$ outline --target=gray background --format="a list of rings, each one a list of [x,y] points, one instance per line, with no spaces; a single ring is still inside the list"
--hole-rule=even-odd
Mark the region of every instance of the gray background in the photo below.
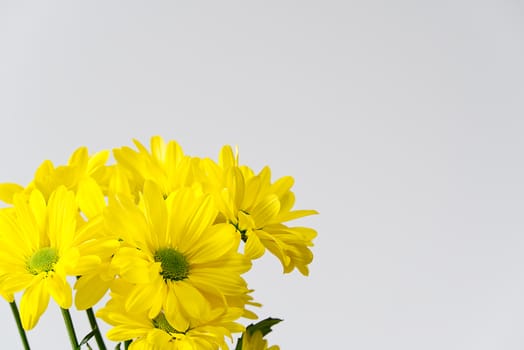
[[[524,98],[524,7],[522,1],[365,1],[156,2],[114,1],[54,2],[0,1],[0,180],[26,184],[44,158],[61,165],[75,148],[83,144],[93,151],[130,144],[133,137],[146,143],[152,134],[178,140],[189,155],[216,157],[221,144],[239,145],[241,160],[257,169],[270,164],[275,176],[294,175],[298,209],[318,209],[321,215],[296,222],[319,230],[311,276],[282,275],[279,264],[270,256],[258,261],[247,280],[264,306],[259,315],[285,318],[270,338],[284,349],[332,348],[365,350],[524,349],[524,168],[523,164]],[[36,329],[28,333],[35,349],[65,349],[69,346],[56,304],[51,304]],[[0,337],[4,349],[20,348],[7,303],[0,303]],[[82,331],[85,315],[73,313]]]

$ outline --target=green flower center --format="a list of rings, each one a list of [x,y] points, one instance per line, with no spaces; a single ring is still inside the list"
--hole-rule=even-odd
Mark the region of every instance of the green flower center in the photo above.
[[[42,272],[48,272],[53,270],[55,264],[59,259],[57,250],[50,247],[45,247],[47,248],[42,248],[33,254],[27,263],[27,268],[30,273],[37,275]]]
[[[189,265],[184,255],[176,250],[172,248],[162,248],[157,251],[154,256],[155,261],[161,263],[161,267],[162,271],[159,273],[163,276],[164,280],[178,281],[187,278],[189,271]]]
[[[160,329],[168,333],[180,333],[170,325],[170,324],[167,320],[163,312],[162,312],[152,320],[152,322],[155,328]]]

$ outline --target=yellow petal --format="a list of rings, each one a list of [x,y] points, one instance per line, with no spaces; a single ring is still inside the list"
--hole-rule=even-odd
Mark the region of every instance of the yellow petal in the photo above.
[[[90,173],[101,167],[106,163],[109,156],[109,152],[108,150],[105,150],[98,152],[91,156],[88,161],[88,168],[90,172]]]
[[[106,204],[102,190],[95,180],[91,178],[85,178],[78,184],[77,197],[77,202],[80,209],[88,218],[93,218],[101,214],[103,210],[106,206]]]
[[[198,290],[189,283],[184,281],[181,281],[173,283],[173,289],[174,293],[178,299],[183,311],[189,318],[194,319],[201,319],[203,314],[209,309],[209,305],[207,301]]]
[[[168,244],[168,240],[166,236],[167,230],[167,211],[166,206],[161,189],[157,184],[151,181],[146,181],[144,184],[144,200],[146,219],[148,222],[150,227],[152,246],[156,248],[160,246],[164,246]]]
[[[211,196],[207,194],[204,199],[192,214],[187,220],[187,224],[184,229],[185,236],[183,240],[180,244],[181,249],[185,249],[187,248],[182,248],[182,244],[185,247],[190,247],[197,243],[205,229],[209,227],[214,222],[218,212],[215,207]]]
[[[257,235],[260,239],[265,247],[274,255],[279,259],[284,267],[289,265],[290,261],[290,257],[286,254],[284,248],[279,240],[275,239],[272,235],[262,230],[258,230]]]
[[[258,228],[262,227],[267,223],[271,221],[274,217],[276,217],[280,209],[280,203],[278,197],[275,195],[269,195],[260,202],[252,209],[250,213]]]
[[[258,237],[255,233],[251,232],[249,235],[244,247],[244,254],[250,259],[256,259],[260,257],[264,254],[265,250],[265,248],[260,241]]]
[[[73,152],[69,158],[68,163],[68,165],[80,166],[85,165],[87,164],[88,156],[88,152],[87,148],[84,146],[78,148]]]
[[[120,197],[117,199],[110,199],[109,205],[104,211],[104,219],[107,226],[112,233],[114,235],[132,244],[137,244],[144,241],[144,236],[149,230],[146,219],[140,209],[131,201],[126,197]],[[152,247],[144,246],[142,244],[141,249],[152,249]]]
[[[225,169],[236,166],[236,160],[231,147],[232,146],[226,145],[222,147],[222,148],[219,155],[219,164]]]
[[[147,259],[147,256],[142,251],[132,248],[122,247],[115,255],[111,264],[117,268],[122,278],[131,283],[149,283],[154,275],[160,270],[160,263],[153,263]]]
[[[41,192],[36,190],[31,192],[29,199],[29,203],[34,217],[37,224],[38,230],[42,235],[45,230],[45,226],[47,222],[47,208],[45,199]]]
[[[17,184],[13,183],[1,183],[0,186],[0,200],[6,203],[11,204],[13,203],[13,198],[14,194],[22,192],[24,189],[23,187]]]
[[[36,242],[35,242],[29,237],[21,232],[21,228],[13,211],[4,209],[5,210],[0,210],[0,238],[2,238],[3,244],[7,247],[4,247],[4,251],[14,253],[22,257],[31,255],[37,248]]]
[[[51,194],[48,206],[48,232],[51,246],[59,248],[61,254],[65,248],[66,249],[70,247],[75,234],[77,211],[77,207],[75,202],[74,193],[61,186]]]
[[[174,141],[170,141],[167,146],[165,157],[166,162],[165,164],[167,173],[170,174],[174,173],[176,168],[183,159],[184,155],[183,151],[181,147],[178,143]]]
[[[251,230],[256,229],[256,224],[252,216],[241,211],[237,213],[238,219],[238,225],[241,230]]]
[[[295,196],[293,192],[289,191],[287,192],[281,196],[280,197],[279,195],[281,208],[280,209],[280,213],[285,213],[290,212],[295,202]]]
[[[166,145],[164,141],[161,136],[153,136],[150,141],[151,151],[153,157],[159,160],[163,160],[165,159],[166,151]]]
[[[8,293],[15,293],[25,289],[29,287],[34,281],[34,275],[27,273],[15,273],[17,274],[8,275],[1,281],[3,290]]]
[[[27,247],[30,247],[32,251],[36,251],[41,243],[45,244],[47,242],[41,242],[41,233],[39,230],[38,224],[34,216],[27,200],[27,196],[20,194],[16,194],[14,198],[15,209],[17,218],[17,223],[19,227],[21,232],[21,236],[27,244]]]
[[[91,307],[100,301],[100,300],[105,294],[110,287],[111,281],[106,281],[100,278],[100,276],[96,273],[89,275],[85,275],[79,278],[76,282],[74,287],[76,291],[75,298],[75,305],[78,310],[85,310]]]
[[[170,348],[170,350],[174,349],[178,350],[182,350],[178,344],[178,340],[173,347],[165,345],[172,343],[172,336],[165,331],[158,329],[148,332],[147,337],[148,346],[143,348],[144,350],[149,349],[165,349]]]
[[[148,151],[146,147],[136,139],[133,139],[133,142],[137,148],[141,153],[148,154]]]
[[[274,183],[271,186],[271,192],[275,194],[279,197],[283,196],[284,194],[290,190],[294,183],[294,178],[290,176],[286,176],[279,179]]]
[[[273,223],[278,223],[285,222],[311,215],[315,215],[319,213],[315,210],[294,210],[296,211],[286,212],[280,214],[273,220],[269,221],[268,224]]]
[[[160,306],[162,302],[161,297],[161,288],[158,288],[158,283],[153,283],[149,284],[141,284],[134,287],[128,294],[127,299],[125,303],[125,307],[127,311],[140,312],[144,312],[148,311],[152,308],[156,310],[160,309]],[[159,312],[155,312],[154,316]]]
[[[186,251],[184,253],[191,262],[191,264],[198,264],[217,260],[222,256],[237,249],[239,242],[239,236],[232,225],[228,224],[219,224],[210,227],[202,237],[202,239],[197,242]]]
[[[168,292],[164,301],[164,308],[165,316],[167,320],[175,329],[180,330],[185,330],[189,328],[190,323],[186,316],[181,312],[181,306],[177,296],[172,288],[168,288]]]
[[[121,325],[111,328],[106,334],[108,339],[114,341],[124,341],[135,338],[138,332],[136,329],[130,329],[128,325]],[[141,350],[146,348],[137,348],[136,343],[140,341],[136,340],[135,339],[129,348],[129,350],[135,349],[135,350],[139,349]]]
[[[66,309],[70,308],[72,303],[72,292],[71,288],[65,279],[61,278],[56,274],[52,275],[53,276],[48,276],[45,280],[49,293],[55,301],[61,308]]]
[[[29,330],[35,327],[39,319],[48,306],[50,296],[48,292],[44,287],[45,284],[43,280],[40,280],[27,289],[23,294],[20,305],[20,312],[22,324],[25,330]],[[41,277],[34,277],[37,278],[43,278]]]
[[[92,273],[101,263],[101,257],[94,255],[84,255],[79,257],[76,265],[70,270],[72,272],[69,274],[80,276],[88,273]]]
[[[260,178],[258,177],[250,177],[246,182],[246,188],[244,197],[242,202],[239,208],[249,208],[253,206],[257,203],[262,188]]]

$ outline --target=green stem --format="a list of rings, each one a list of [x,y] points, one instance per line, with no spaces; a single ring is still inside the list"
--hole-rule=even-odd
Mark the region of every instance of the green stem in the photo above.
[[[24,350],[30,350],[30,348],[26,334],[25,330],[23,329],[18,308],[15,301],[13,300],[14,301],[10,303],[11,308],[18,330],[20,337],[24,347]]]
[[[125,340],[124,347],[125,345],[124,349],[127,350],[132,342],[132,340],[127,340],[126,342]]]
[[[92,309],[93,308],[90,308],[86,310],[86,311],[89,321],[92,330],[95,331],[95,337],[99,350],[106,350],[106,346],[97,323],[96,318]]]
[[[68,309],[65,309],[61,308],[62,315],[66,326],[71,344],[73,350],[77,350],[79,347],[78,341],[75,332],[70,313]]]

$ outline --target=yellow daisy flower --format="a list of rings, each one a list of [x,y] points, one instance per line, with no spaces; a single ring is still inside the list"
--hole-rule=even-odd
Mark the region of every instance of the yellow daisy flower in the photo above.
[[[76,192],[85,179],[93,179],[99,184],[103,186],[105,192],[107,191],[108,179],[109,173],[105,164],[109,155],[109,151],[101,151],[89,157],[87,147],[81,147],[73,152],[68,161],[67,165],[55,167],[50,160],[46,160],[39,166],[31,183],[25,188],[17,184],[11,183],[4,183],[0,184],[0,200],[8,204],[12,204],[14,194],[22,192],[30,192],[34,189],[38,189],[44,196],[47,201],[52,191],[60,186],[64,186],[68,189]]]
[[[118,166],[124,170],[130,182],[129,187],[137,199],[142,190],[145,182],[149,180],[156,182],[165,196],[177,189],[184,186],[190,186],[194,183],[195,171],[197,170],[198,158],[192,158],[184,154],[183,150],[176,141],[170,141],[166,144],[160,136],[153,136],[150,141],[151,152],[137,140],[133,140],[138,150],[137,152],[129,147],[123,147],[112,150]]]
[[[296,268],[304,275],[309,275],[308,266],[313,257],[310,247],[313,245],[312,241],[316,236],[316,231],[306,227],[289,227],[283,223],[309,215],[317,214],[316,210],[292,210],[295,198],[291,188],[294,182],[293,178],[289,176],[280,178],[275,182],[271,182],[271,170],[266,166],[260,173],[255,174],[248,166],[238,166],[238,157],[233,155],[232,147],[226,146],[221,151],[218,164],[207,158],[202,163],[209,177],[205,189],[214,193],[221,215],[218,219],[233,225],[245,243],[244,253],[252,259],[262,256],[267,249],[280,260],[286,274]]]
[[[91,241],[96,234],[98,228],[93,224],[77,225],[78,213],[74,193],[62,186],[50,194],[48,203],[39,189],[31,191],[29,195],[18,194],[13,197],[14,209],[8,211],[4,210],[0,211],[0,271],[2,271],[2,284],[3,294],[10,294],[23,291],[20,307],[21,318],[24,329],[32,329],[37,323],[40,317],[47,307],[50,297],[63,309],[70,308],[72,301],[72,291],[65,277],[80,275],[96,267],[101,261],[97,253],[85,254],[86,245],[92,245]],[[97,246],[93,251],[100,251]]]
[[[78,206],[83,217],[91,220],[92,226],[98,227],[97,233],[88,244],[83,244],[84,255],[97,255],[103,260],[95,270],[88,272],[78,280],[75,286],[76,292],[75,303],[78,309],[88,309],[101,299],[110,286],[111,281],[114,277],[114,273],[111,269],[110,260],[119,245],[117,240],[105,234],[101,220],[101,214],[106,205],[105,196],[110,190],[110,182],[119,183],[111,178],[115,172],[114,167],[105,166],[109,155],[109,151],[102,151],[89,156],[87,147],[80,147],[73,152],[66,165],[55,167],[52,162],[48,160],[44,161],[36,171],[34,179],[25,189],[21,185],[6,183],[0,185],[0,200],[12,204],[14,193],[29,193],[35,189],[39,190],[47,201],[50,195],[57,187],[64,186],[75,193]],[[85,223],[80,217],[76,224],[80,226]],[[122,188],[113,185],[116,190]]]
[[[88,151],[86,147],[80,147],[72,153],[68,161],[67,165],[59,166],[55,168],[50,161],[46,161],[38,168],[33,181],[33,186],[41,191],[47,199],[49,193],[59,186],[62,185],[76,193],[83,181],[87,179],[94,179],[98,184],[103,186],[105,190],[107,189],[108,173],[106,163],[110,152],[106,150],[98,152],[91,156],[88,155]]]
[[[147,312],[150,319],[164,310],[167,321],[177,329],[187,329],[189,319],[199,319],[201,313],[209,307],[230,305],[243,307],[248,300],[246,296],[248,292],[246,283],[240,275],[250,269],[251,264],[248,259],[237,253],[239,240],[229,224],[213,225],[217,212],[209,195],[203,195],[193,188],[183,188],[168,195],[166,200],[159,186],[152,182],[146,181],[143,195],[138,205],[126,197],[110,201],[105,213],[106,224],[111,231],[123,240],[123,245],[113,258],[113,263],[122,279],[135,284],[129,291],[125,304],[127,311]]]
[[[114,327],[107,334],[108,339],[115,341],[122,341],[133,340],[128,350],[206,350],[229,349],[224,340],[225,336],[231,338],[231,333],[242,332],[244,327],[235,322],[242,314],[242,309],[238,308],[218,309],[209,309],[197,319],[193,319],[183,328],[177,328],[170,323],[162,310],[152,318],[147,311],[126,310],[126,299],[127,289],[131,287],[127,282],[119,280],[112,287],[111,297],[106,306],[97,312],[97,316]]]

